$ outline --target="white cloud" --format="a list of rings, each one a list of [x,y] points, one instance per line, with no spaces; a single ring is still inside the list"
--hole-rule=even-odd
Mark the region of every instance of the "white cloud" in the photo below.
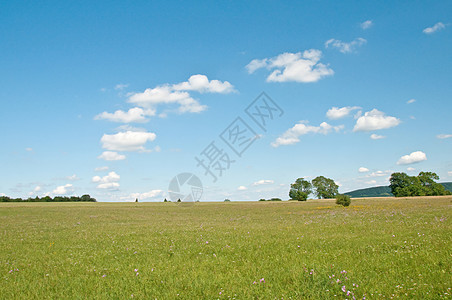
[[[376,109],[373,109],[357,119],[357,121],[353,131],[369,131],[385,129],[391,128],[396,126],[400,124],[400,120],[394,117],[390,116],[386,116],[385,113],[380,111]]]
[[[408,171],[415,171],[416,169],[412,167],[408,167],[407,170]]]
[[[247,187],[245,186],[239,186],[237,189],[237,190],[242,191],[247,190]]]
[[[144,146],[148,141],[151,142],[155,140],[157,134],[150,132],[126,131],[110,135],[104,134],[101,139],[102,148],[109,150],[116,151],[146,151]]]
[[[129,97],[129,102],[145,108],[153,108],[158,105],[163,104],[178,104],[179,108],[178,109],[179,113],[198,113],[203,111],[208,107],[201,104],[190,95],[189,91],[194,91],[202,93],[220,93],[224,94],[234,92],[234,86],[227,81],[222,82],[218,80],[209,80],[207,76],[198,74],[190,77],[186,82],[170,85],[168,84],[146,89],[143,93],[132,93]]]
[[[427,157],[425,153],[421,151],[417,151],[413,152],[411,154],[402,156],[397,163],[398,165],[402,165],[415,163],[427,160]]]
[[[332,47],[336,48],[342,53],[349,53],[354,52],[356,48],[361,46],[367,42],[364,38],[356,38],[356,39],[348,43],[339,40],[333,39],[331,39],[325,42],[325,48],[327,48],[331,45]]]
[[[76,174],[72,174],[74,175],[68,176],[66,178],[67,180],[74,181],[81,179],[79,178],[78,178]]]
[[[128,87],[130,85],[128,84],[118,84],[113,88],[116,90],[123,90],[123,89]]]
[[[118,110],[113,113],[103,112],[99,114],[94,117],[95,120],[99,120],[103,119],[115,122],[126,123],[143,123],[148,121],[147,116],[155,116],[155,109],[143,109],[138,107],[130,108],[127,112],[120,110]]]
[[[272,180],[260,180],[258,181],[253,183],[254,186],[263,185],[272,184],[275,182]]]
[[[36,186],[33,191],[34,192],[36,193],[37,192],[41,191],[43,189],[39,186]]]
[[[116,153],[118,152],[109,151],[105,151],[97,158],[109,161],[114,161],[123,160],[127,157],[124,155]]]
[[[371,181],[366,181],[365,183],[370,185],[374,185],[378,183],[377,182],[376,180],[369,180]]]
[[[348,115],[354,110],[360,109],[360,107],[356,106],[350,107],[352,106],[349,106],[340,108],[336,107],[333,107],[327,111],[326,116],[330,119],[339,119],[347,116]]]
[[[101,166],[103,167],[98,167],[94,169],[96,172],[106,171],[110,168],[107,166]]]
[[[119,187],[120,186],[118,182],[120,179],[120,175],[119,175],[113,171],[112,171],[108,173],[108,175],[102,177],[98,176],[94,176],[92,179],[92,182],[97,183],[99,183],[98,184],[97,188],[102,189],[115,189]]]
[[[428,27],[423,30],[423,33],[427,34],[431,34],[435,32],[445,28],[447,26],[441,22],[439,22],[437,23],[431,27]]]
[[[130,197],[126,197],[123,199],[127,199],[130,201],[135,201],[135,199],[142,200],[146,200],[151,199],[162,196],[165,193],[163,192],[165,191],[156,189],[157,190],[152,190],[148,192],[140,193],[133,193],[128,196]]]
[[[384,139],[386,137],[382,135],[372,134],[371,133],[370,138],[374,140]]]
[[[452,171],[448,171],[448,176],[452,176]]]
[[[360,25],[360,27],[364,30],[365,30],[373,26],[373,21],[371,20],[367,20],[363,22]]]
[[[199,74],[193,75],[188,79],[188,81],[173,85],[173,89],[177,91],[196,91],[202,93],[230,93],[235,91],[233,85],[226,81],[222,82],[218,80],[209,80],[207,76]]]
[[[436,136],[438,137],[436,138],[440,139],[443,139],[452,138],[452,134],[440,134]]]
[[[72,184],[67,184],[63,186],[58,186],[57,188],[53,190],[52,194],[57,195],[67,195],[73,192],[74,191],[73,186]]]
[[[407,104],[411,104],[417,101],[415,99],[411,99],[407,101]]]
[[[267,82],[288,82],[290,81],[307,83],[308,82],[315,82],[323,78],[323,77],[333,75],[334,71],[327,66],[319,62],[322,54],[321,50],[311,49],[303,52],[291,53],[283,53],[273,58],[258,60],[256,59],[250,62],[246,67],[249,73],[252,73],[258,69],[265,67],[270,70],[274,69],[267,78]]]
[[[334,131],[338,132],[345,127],[342,125],[336,126],[332,126],[325,122],[321,123],[319,126],[315,126],[307,125],[307,121],[300,121],[300,122],[285,132],[279,137],[271,144],[274,148],[283,145],[289,145],[297,143],[300,141],[299,137],[306,134],[310,133],[314,133],[327,134],[334,130]]]
[[[25,150],[29,152],[33,151],[33,149],[29,147],[25,149]]]
[[[371,174],[366,175],[366,177],[380,177],[385,176],[391,173],[392,171],[389,170],[383,171],[378,170],[378,171],[370,173]]]
[[[360,167],[358,170],[358,172],[362,173],[369,172],[369,169],[365,167]]]

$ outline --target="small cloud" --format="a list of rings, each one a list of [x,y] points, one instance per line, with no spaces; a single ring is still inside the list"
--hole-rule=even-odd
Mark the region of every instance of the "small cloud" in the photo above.
[[[370,138],[374,140],[384,139],[385,137],[386,136],[374,134],[371,134]]]
[[[94,169],[96,172],[106,171],[110,168],[107,166],[101,166],[103,167],[98,167]]]
[[[443,139],[452,138],[452,134],[440,134],[436,136],[438,137],[436,138],[440,139]]]
[[[413,116],[408,117],[413,120],[417,119]]]
[[[108,90],[105,88],[100,88],[99,90],[102,92],[106,92]]]
[[[344,42],[340,40],[332,39],[331,39],[325,42],[325,48],[327,48],[331,45],[332,47],[336,48],[342,53],[349,53],[354,52],[356,48],[361,46],[367,42],[368,41],[363,38],[356,38],[356,39],[350,42]]]
[[[360,22],[360,27],[364,30],[365,30],[373,26],[373,21],[371,20],[367,20],[365,21],[361,23]]]
[[[79,178],[78,178],[76,174],[74,174],[65,178],[68,180],[73,181],[75,181],[81,179]]]
[[[108,175],[102,177],[98,176],[94,176],[92,179],[92,182],[97,183],[98,183],[97,189],[116,189],[120,186],[118,182],[120,179],[120,175],[119,175],[113,171],[108,173]]]
[[[148,192],[140,193],[132,193],[127,197],[121,197],[121,199],[128,201],[135,201],[135,199],[143,200],[147,200],[154,199],[158,197],[160,197],[165,193],[163,192],[165,191],[156,189],[157,190],[152,190]]]
[[[72,184],[67,184],[63,186],[58,186],[57,188],[53,190],[52,194],[61,196],[63,195],[67,195],[73,192],[74,191],[73,186]]]
[[[118,84],[113,88],[116,90],[122,90],[128,87],[130,85],[128,84]]]
[[[365,167],[360,167],[358,170],[359,173],[362,173],[369,172],[369,169]]]
[[[377,182],[376,180],[369,180],[371,181],[366,181],[365,183],[370,185],[374,185],[378,183]]]
[[[437,31],[444,29],[447,26],[441,22],[439,22],[437,23],[431,27],[428,27],[423,30],[423,33],[427,34],[431,34]]]
[[[328,110],[326,114],[326,116],[330,119],[334,119],[334,120],[346,117],[348,115],[354,110],[357,110],[361,108],[357,106],[350,107],[352,106],[348,106],[346,107],[339,108],[337,107],[333,107]]]
[[[247,187],[245,186],[239,186],[237,189],[237,190],[242,191],[247,190]]]
[[[36,186],[33,191],[34,192],[36,193],[37,192],[41,191],[43,189],[39,186]]]
[[[344,128],[343,124],[338,126],[333,126],[323,121],[319,126],[315,126],[307,125],[307,121],[300,121],[299,123],[290,128],[280,136],[273,142],[270,144],[274,147],[278,147],[282,145],[291,145],[300,142],[300,136],[305,135],[309,133],[319,134],[323,134],[325,135],[333,131],[338,132]]]
[[[113,151],[105,151],[97,158],[102,159],[108,161],[115,161],[122,160],[126,159],[126,156]]]
[[[410,172],[417,170],[416,169],[412,167],[408,167],[407,170],[407,171],[411,171]]]
[[[415,151],[410,154],[402,156],[398,161],[397,164],[399,165],[403,165],[415,163],[427,160],[427,157],[425,153],[421,151]]]
[[[451,176],[452,178],[452,171],[448,171],[448,176]]]
[[[93,120],[108,120],[113,122],[126,123],[144,123],[149,121],[148,116],[155,116],[155,109],[143,109],[138,107],[134,107],[126,111],[118,110],[113,113],[103,112],[95,116]]]
[[[26,151],[31,152],[33,151],[33,149],[29,147],[25,149]]]
[[[400,124],[400,120],[398,118],[390,116],[386,116],[385,113],[380,111],[376,109],[374,109],[368,112],[367,112],[362,116],[358,118],[353,130],[354,132],[361,131],[369,131],[385,129],[391,128],[396,126]]]
[[[366,177],[382,177],[387,175],[392,172],[390,170],[382,171],[378,170],[378,171],[370,173],[371,174],[366,175]]]
[[[104,134],[101,139],[102,147],[107,150],[116,151],[138,151],[142,152],[146,151],[144,146],[148,141],[151,142],[155,140],[156,134],[151,132],[135,131],[126,131],[110,135]]]
[[[253,183],[253,186],[263,185],[272,184],[275,182],[272,180],[260,180],[258,181]]]
[[[417,101],[415,99],[411,99],[407,101],[407,104],[411,104]]]

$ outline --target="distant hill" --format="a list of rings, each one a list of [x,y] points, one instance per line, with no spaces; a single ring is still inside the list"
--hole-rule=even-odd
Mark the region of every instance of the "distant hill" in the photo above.
[[[361,189],[345,193],[343,194],[348,195],[352,198],[376,197],[393,197],[393,195],[389,186],[376,186],[378,187],[373,187],[369,188]],[[446,183],[440,183],[446,188],[444,189],[448,190],[452,192],[452,182],[444,182]]]

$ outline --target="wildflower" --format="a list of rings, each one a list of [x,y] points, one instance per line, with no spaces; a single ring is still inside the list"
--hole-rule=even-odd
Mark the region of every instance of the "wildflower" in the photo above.
[[[134,269],[134,272],[138,272],[138,269]]]
[[[105,275],[102,275],[102,278],[104,278],[108,275],[103,274]]]
[[[341,289],[345,294],[346,291],[346,287],[344,286],[343,285]]]
[[[265,279],[263,278],[261,278],[260,281],[261,283],[265,283]]]
[[[210,242],[206,241],[206,245],[207,244]]]
[[[254,280],[253,285],[256,284],[256,280],[255,282]]]

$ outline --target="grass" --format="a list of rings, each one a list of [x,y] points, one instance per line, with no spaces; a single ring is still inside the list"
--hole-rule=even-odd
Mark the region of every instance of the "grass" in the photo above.
[[[189,206],[164,203],[0,203],[0,296],[5,299],[26,298],[89,298],[230,299],[316,299],[339,298],[376,299],[405,298],[434,299],[451,297],[452,273],[451,213],[452,197],[398,199],[356,199],[346,208],[335,205],[333,200],[319,200],[304,202],[253,202],[199,203]]]

